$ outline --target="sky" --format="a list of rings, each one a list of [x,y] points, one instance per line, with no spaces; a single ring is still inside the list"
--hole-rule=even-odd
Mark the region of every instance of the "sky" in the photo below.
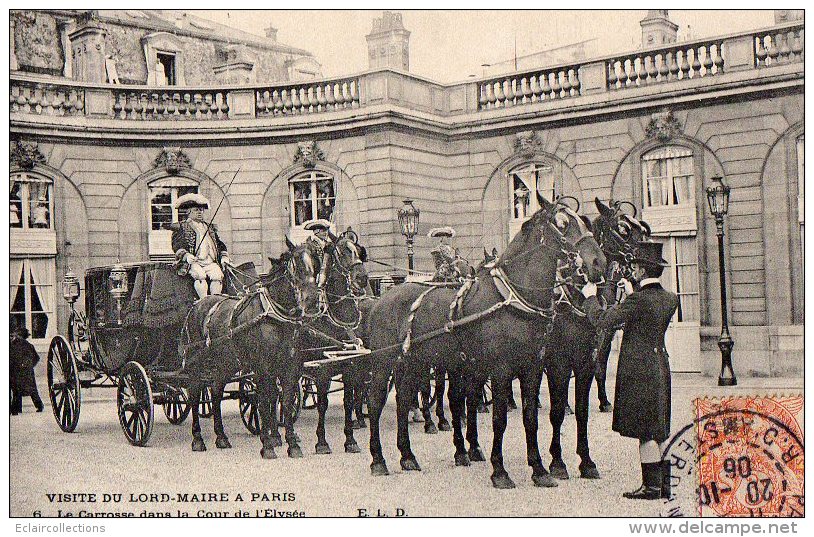
[[[588,11],[549,10],[503,11],[470,10],[466,11],[422,11],[401,10],[405,28],[410,31],[410,72],[443,83],[462,81],[471,75],[480,76],[484,73],[481,65],[509,60],[514,57],[515,39],[519,56],[538,51],[596,38],[593,46],[598,55],[635,50],[641,43],[640,20],[645,16],[646,10]],[[315,11],[288,11],[223,10],[219,11],[189,11],[196,15],[262,36],[268,25],[278,28],[278,42],[311,51],[323,67],[323,76],[332,77],[367,70],[367,47],[365,37],[372,29],[372,19],[381,16],[381,10]],[[679,41],[733,33],[774,25],[774,18],[772,10],[705,10],[670,10],[670,19],[679,25]]]

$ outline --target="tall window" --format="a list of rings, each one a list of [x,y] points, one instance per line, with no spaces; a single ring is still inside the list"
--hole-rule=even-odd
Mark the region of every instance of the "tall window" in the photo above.
[[[52,190],[53,184],[51,180],[43,176],[29,172],[23,172],[10,175],[10,227],[18,229],[53,229],[53,201]]]
[[[176,55],[173,53],[166,53],[158,52],[156,56],[157,57],[156,70],[156,85],[161,86],[172,86],[176,85]]]
[[[695,190],[694,167],[691,149],[680,147],[663,147],[650,152],[642,158],[643,182],[643,203],[645,207],[657,207],[685,205],[690,206],[695,206]]]
[[[177,177],[170,177],[151,182],[149,187],[150,193],[150,230],[157,230],[165,229],[171,223],[179,220],[178,210],[174,207],[176,201],[180,196],[191,193],[198,193],[198,183],[188,179]]]
[[[530,217],[540,208],[537,199],[535,192],[539,192],[541,196],[549,201],[553,201],[556,195],[556,183],[553,167],[540,163],[528,163],[513,169],[509,173],[509,184],[511,209],[510,232],[510,238],[515,235],[524,221]]]
[[[661,282],[664,288],[673,291],[678,295],[679,303],[674,319],[678,322],[698,321],[700,312],[699,295],[697,241],[694,236],[676,236],[657,240],[664,243],[663,254],[669,266],[665,268],[661,278]]]
[[[17,259],[11,258],[9,262],[10,270],[10,330],[25,326],[31,334],[32,339],[39,340],[45,340],[54,329],[55,275],[55,267],[54,258],[37,258]]]
[[[336,201],[334,180],[331,175],[318,171],[311,171],[297,176],[290,181],[290,189],[291,223],[292,227],[299,227],[309,220],[321,218],[328,220],[332,219]]]

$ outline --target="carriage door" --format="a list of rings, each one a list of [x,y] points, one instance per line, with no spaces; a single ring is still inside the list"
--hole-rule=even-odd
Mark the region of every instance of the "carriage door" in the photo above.
[[[539,192],[546,200],[553,201],[555,194],[555,174],[552,166],[542,163],[530,163],[516,167],[509,172],[509,197],[511,205],[511,217],[509,223],[509,240],[510,242],[521,228],[522,224],[540,208],[536,198],[535,191]]]
[[[653,239],[664,244],[663,255],[668,264],[661,277],[661,285],[679,296],[679,305],[665,336],[666,347],[670,356],[671,370],[677,372],[700,372],[700,321],[696,204],[693,154],[690,149],[682,147],[662,147],[648,153],[642,158],[643,182],[643,219],[650,224],[654,235]]]

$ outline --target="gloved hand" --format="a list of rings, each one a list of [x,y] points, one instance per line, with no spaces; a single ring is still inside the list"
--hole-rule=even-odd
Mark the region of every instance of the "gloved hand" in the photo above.
[[[627,296],[631,295],[634,291],[633,284],[628,280],[624,278],[620,279],[617,285],[625,290],[624,291],[625,295]]]
[[[596,296],[597,292],[597,285],[592,282],[588,282],[582,289],[581,291],[584,297],[588,298],[592,296]]]
[[[186,254],[185,254],[183,259],[186,263],[191,264],[197,261],[197,257],[192,254],[188,253]]]

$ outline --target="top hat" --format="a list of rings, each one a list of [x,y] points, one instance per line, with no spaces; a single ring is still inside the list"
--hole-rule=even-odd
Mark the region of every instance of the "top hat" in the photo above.
[[[304,229],[308,231],[312,231],[316,232],[329,230],[331,226],[331,222],[325,219],[317,219],[308,221],[303,225]]]
[[[22,326],[18,327],[15,331],[18,336],[23,339],[28,339],[30,335],[30,333],[26,327]]]
[[[453,238],[456,234],[455,230],[452,227],[447,226],[443,227],[433,228],[428,231],[428,236],[433,238],[437,237],[446,238]]]
[[[189,209],[193,207],[198,207],[208,209],[209,207],[209,202],[207,198],[197,193],[189,193],[179,197],[175,203],[175,208],[179,210]]]
[[[638,242],[632,262],[665,267],[669,265],[662,257],[663,243],[657,242]]]

